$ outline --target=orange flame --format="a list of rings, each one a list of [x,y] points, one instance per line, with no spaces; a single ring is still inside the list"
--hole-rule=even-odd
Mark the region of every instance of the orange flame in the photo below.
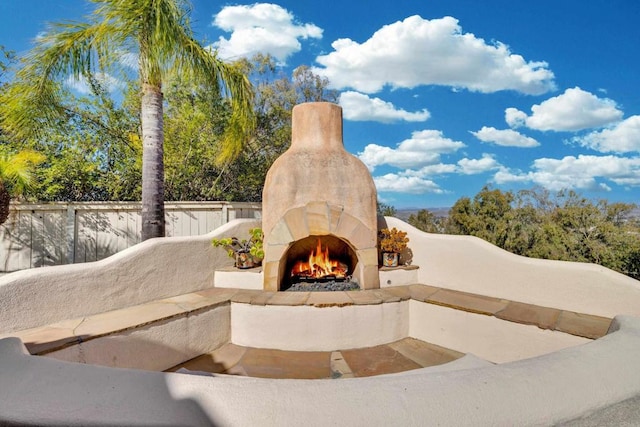
[[[320,239],[318,239],[316,250],[311,252],[307,261],[297,261],[294,265],[291,272],[291,277],[296,276],[308,278],[322,278],[326,277],[345,278],[347,274],[348,266],[341,262],[336,260],[331,260],[329,254],[329,249],[327,246],[323,251]]]

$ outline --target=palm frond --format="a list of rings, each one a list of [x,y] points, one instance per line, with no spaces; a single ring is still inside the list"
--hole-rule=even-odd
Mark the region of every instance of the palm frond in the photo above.
[[[34,183],[34,177],[33,173],[35,166],[41,163],[45,160],[45,156],[37,152],[30,150],[24,150],[16,154],[8,155],[7,154],[0,156],[0,180],[11,186],[13,195],[21,195],[32,187]]]

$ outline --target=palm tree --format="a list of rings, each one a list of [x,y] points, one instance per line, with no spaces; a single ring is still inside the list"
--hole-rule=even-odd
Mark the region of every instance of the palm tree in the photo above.
[[[34,183],[33,170],[35,166],[45,160],[43,155],[30,150],[25,150],[15,154],[4,154],[0,155],[0,224],[4,223],[8,217],[9,213],[9,205],[11,197],[18,197],[24,195],[25,191],[29,190]]]
[[[58,117],[60,112],[58,97],[60,81],[70,75],[77,77],[94,77],[117,71],[128,73],[122,59],[134,52],[137,56],[137,67],[141,90],[141,130],[143,147],[142,166],[142,239],[164,236],[163,96],[162,85],[174,72],[214,87],[229,99],[232,112],[228,127],[222,139],[224,144],[217,162],[223,163],[238,155],[254,125],[252,105],[253,93],[251,83],[238,67],[225,63],[209,50],[200,45],[193,37],[188,18],[190,7],[185,0],[90,0],[98,6],[87,18],[88,23],[69,22],[54,24],[50,31],[36,41],[36,45],[25,59],[26,66],[18,73],[19,84],[12,85],[0,99],[0,117],[3,121],[3,127],[19,137],[27,132],[37,132],[38,120],[52,120]]]

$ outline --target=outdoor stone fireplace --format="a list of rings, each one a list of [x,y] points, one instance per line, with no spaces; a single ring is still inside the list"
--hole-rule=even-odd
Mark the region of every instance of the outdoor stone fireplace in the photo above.
[[[296,262],[326,252],[334,258],[334,272],[346,268],[348,276],[358,283],[361,289],[379,288],[377,237],[376,189],[372,177],[364,164],[344,149],[342,134],[342,109],[337,105],[324,102],[299,104],[293,108],[291,147],[276,160],[268,172],[263,191],[263,224],[265,257],[263,261],[264,289],[272,291],[282,290],[291,281],[292,269]]]

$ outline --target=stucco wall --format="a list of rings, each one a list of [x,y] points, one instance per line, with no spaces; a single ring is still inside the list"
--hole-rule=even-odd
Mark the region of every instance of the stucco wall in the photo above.
[[[409,246],[414,256],[413,264],[419,265],[418,283],[548,307],[552,307],[582,313],[610,317],[621,314],[640,316],[640,282],[606,268],[593,264],[534,259],[511,254],[481,239],[469,236],[460,236],[425,233],[396,218],[386,217],[387,225],[407,232],[410,239]]]
[[[210,377],[129,370],[62,362],[47,358],[30,356],[17,338],[0,339],[0,384],[0,423],[38,425],[161,425],[301,425],[310,426],[341,425],[451,425],[461,426],[555,425],[640,395],[640,372],[637,368],[637,355],[640,350],[640,324],[637,318],[614,318],[610,335],[590,343],[535,358],[493,366],[480,365],[446,372],[440,367],[433,369],[427,368],[403,374],[340,380],[278,380],[224,376]],[[633,425],[639,420],[627,419]]]
[[[542,329],[537,326],[504,321],[492,316],[477,314],[412,300],[408,302],[411,310],[410,319],[409,336],[464,353],[470,353],[483,359],[496,363],[504,363],[542,355],[566,348],[588,343],[593,340],[556,331]]]
[[[125,331],[89,340],[46,354],[46,357],[72,362],[113,367],[162,371],[198,356],[208,353],[229,342],[231,326],[230,321],[230,305],[226,304],[197,313],[174,317]]]
[[[215,269],[232,266],[233,262],[222,249],[212,247],[210,242],[213,237],[228,236],[248,237],[248,229],[260,225],[259,221],[248,219],[234,220],[207,235],[199,236],[150,239],[103,260],[91,263],[46,267],[15,272],[0,278],[0,334],[43,325],[63,320],[104,312],[212,287]]]
[[[262,306],[232,303],[231,316],[231,342],[240,346],[298,351],[327,351],[374,346],[399,340],[408,336],[409,326],[409,301],[371,305],[338,307],[288,306]]]
[[[212,287],[214,270],[233,265],[224,250],[210,246],[210,238],[231,235],[246,236],[250,228],[261,225],[257,220],[234,220],[207,235],[148,240],[104,260],[91,263],[30,269],[0,277],[0,334],[43,325],[63,320],[107,311]],[[397,219],[388,217],[386,225],[407,231],[414,256],[414,264],[419,265],[418,276],[419,283],[582,313],[610,317],[620,314],[640,315],[640,282],[597,265],[532,259],[513,255],[475,237],[442,235],[424,233]]]

